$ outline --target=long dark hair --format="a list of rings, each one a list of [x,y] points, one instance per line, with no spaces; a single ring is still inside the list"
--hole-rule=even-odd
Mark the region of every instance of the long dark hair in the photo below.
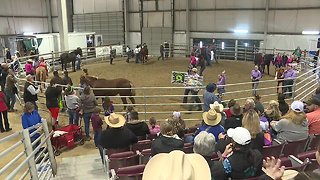
[[[250,144],[244,145],[240,145],[234,142],[233,145],[233,150],[234,152],[238,152],[244,155],[244,156],[247,160],[249,164],[250,165],[254,165],[254,160],[255,162],[253,151],[250,146]]]

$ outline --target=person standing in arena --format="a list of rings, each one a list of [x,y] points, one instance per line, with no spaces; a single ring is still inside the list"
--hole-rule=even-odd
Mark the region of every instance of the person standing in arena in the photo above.
[[[36,101],[38,100],[38,96],[37,96],[40,91],[40,89],[35,85],[33,76],[32,75],[28,75],[26,78],[27,81],[26,82],[24,86],[24,90],[23,99],[26,104],[26,102],[30,102],[34,105],[34,109],[37,110],[38,110],[38,105],[37,107]]]
[[[158,60],[161,58],[163,61],[164,59],[164,47],[162,43],[160,46],[160,57],[159,55]]]
[[[257,90],[258,88],[259,80],[260,80],[262,76],[260,71],[259,70],[259,66],[258,68],[257,64],[251,72],[252,88],[253,92],[252,90],[252,95],[256,95]]]
[[[294,81],[295,77],[296,79],[296,74],[295,70],[292,69],[292,65],[289,64],[287,67],[287,68],[284,72],[284,78],[283,85],[285,86],[284,88],[284,92],[283,92],[286,96],[291,98],[292,97],[292,93]]]
[[[1,133],[6,132],[8,132],[12,130],[12,128],[10,128],[10,125],[8,119],[8,108],[6,104],[6,97],[4,93],[3,94],[1,87],[0,89],[0,131]],[[3,128],[3,124],[2,117],[4,121],[4,126]]]
[[[195,95],[194,97],[191,98],[191,102],[201,103],[201,102],[198,96],[195,96],[197,95],[198,95],[199,89],[197,88],[193,88],[200,85],[200,82],[201,78],[199,74],[197,74],[197,68],[192,68],[191,73],[190,75],[189,73],[188,79],[186,84],[186,88],[184,92],[184,95],[187,95],[191,92],[192,95]],[[183,103],[187,103],[188,101],[188,97],[186,96],[183,99]],[[196,110],[202,110],[202,108],[200,104],[197,105],[198,109]],[[190,105],[188,109],[191,110],[192,110],[192,105]]]
[[[46,105],[50,112],[52,120],[52,128],[55,129],[57,128],[58,124],[59,106],[59,100],[58,100],[61,95],[61,88],[59,88],[55,86],[55,83],[52,79],[50,82],[50,86],[46,89],[45,93],[46,99]]]
[[[14,73],[12,69],[9,69],[8,72],[8,76],[7,74],[5,82],[6,80],[4,91],[6,96],[7,102],[7,107],[10,109],[7,111],[12,112],[14,111],[14,106],[16,101],[16,97],[15,94],[17,93],[17,89],[15,85],[16,82],[17,84],[17,79],[15,78]]]
[[[138,44],[134,50],[135,58],[135,62],[136,64],[140,63],[140,51],[139,46]]]

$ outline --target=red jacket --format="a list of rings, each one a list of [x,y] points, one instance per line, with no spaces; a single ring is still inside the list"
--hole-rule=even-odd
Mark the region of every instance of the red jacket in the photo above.
[[[8,110],[8,107],[7,107],[4,93],[1,91],[0,92],[0,112],[2,112]]]

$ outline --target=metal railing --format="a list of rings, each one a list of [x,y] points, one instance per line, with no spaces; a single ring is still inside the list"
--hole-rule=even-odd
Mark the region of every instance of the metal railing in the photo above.
[[[4,163],[10,159],[5,166],[1,167],[0,172],[0,176],[7,180],[16,179],[19,177],[18,179],[29,179],[36,180],[49,179],[57,174],[57,166],[52,147],[50,139],[53,132],[49,132],[47,121],[43,118],[41,123],[33,126],[0,139],[0,144],[15,141],[15,143],[0,153],[0,161]],[[32,141],[31,142],[31,138],[37,133],[41,133],[39,137]],[[36,129],[34,132],[30,133],[29,130]],[[19,151],[18,156],[13,152]]]

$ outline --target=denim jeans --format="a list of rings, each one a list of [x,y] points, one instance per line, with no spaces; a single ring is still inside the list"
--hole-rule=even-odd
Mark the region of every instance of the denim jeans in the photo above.
[[[81,58],[77,58],[77,64],[76,69],[79,70],[80,70],[81,66]]]
[[[95,130],[94,133],[94,142],[96,147],[98,147],[99,143],[100,133],[101,133],[101,129],[97,130]]]
[[[73,124],[78,125],[79,123],[79,113],[74,109],[75,110],[68,109],[69,120],[69,124]]]
[[[16,97],[14,93],[10,90],[5,90],[5,94],[7,99],[7,105],[9,109],[9,110],[13,110],[14,108],[15,103],[16,101]]]
[[[93,112],[88,112],[90,113],[84,113],[83,116],[84,121],[85,125],[85,131],[86,137],[89,137],[90,127],[90,121],[92,113]]]
[[[253,84],[252,82],[252,88],[253,92],[252,90],[252,95],[256,95],[257,93],[258,86],[259,82],[259,80],[252,80]]]

